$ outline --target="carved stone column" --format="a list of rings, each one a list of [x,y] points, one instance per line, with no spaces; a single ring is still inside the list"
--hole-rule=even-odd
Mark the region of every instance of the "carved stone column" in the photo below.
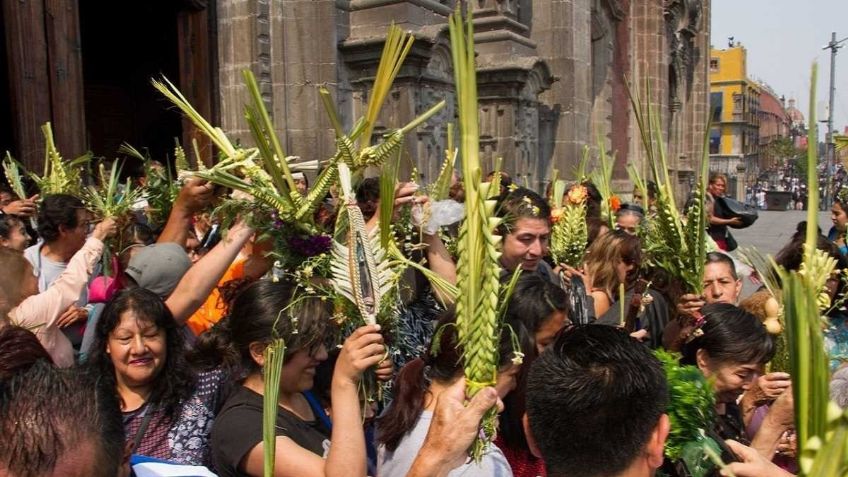
[[[301,156],[305,159],[325,159],[334,153],[333,137],[317,92],[317,85],[325,83],[334,94],[343,77],[339,67],[338,38],[347,34],[347,19],[345,11],[337,9],[335,0],[286,1],[258,0],[218,0],[218,40],[221,105],[221,123],[227,132],[249,144],[249,132],[243,117],[243,106],[248,100],[241,71],[248,68],[253,71],[287,153]]]
[[[539,95],[542,138],[540,150],[544,154],[540,162],[554,165],[562,174],[569,175],[581,158],[583,146],[592,142],[590,123],[592,110],[591,53],[590,23],[591,17],[591,0],[532,0],[531,5],[532,30],[530,36],[537,44],[538,55],[548,67],[552,76],[558,80],[555,86]]]

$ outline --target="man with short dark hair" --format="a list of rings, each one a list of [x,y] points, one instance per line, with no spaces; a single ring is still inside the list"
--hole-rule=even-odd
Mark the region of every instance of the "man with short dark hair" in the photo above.
[[[29,369],[18,372],[0,385],[0,460],[0,475],[14,477],[37,475],[111,477],[129,475],[125,437],[118,400],[115,394],[96,382],[96,377],[86,375],[78,367],[62,371],[43,359],[34,363]]]
[[[742,281],[739,277],[732,258],[725,253],[715,251],[706,254],[703,282],[704,290],[701,296],[688,293],[680,296],[676,305],[677,319],[669,321],[663,333],[663,344],[666,349],[679,352],[685,340],[694,330],[694,322],[697,318],[703,306],[715,303],[724,303],[736,305],[742,290]]]
[[[668,401],[667,383],[662,366],[649,350],[619,329],[605,326],[588,325],[568,329],[534,362],[529,375],[527,389],[527,417],[525,424],[529,445],[544,459],[548,477],[649,477],[662,465],[664,444],[670,429],[668,417],[665,412]]]
[[[550,243],[551,225],[550,218],[551,212],[550,207],[544,199],[536,193],[528,189],[518,188],[508,192],[499,199],[497,207],[497,216],[502,218],[503,222],[498,228],[498,232],[503,238],[500,262],[504,270],[509,274],[519,267],[528,272],[537,272],[549,279],[553,279],[550,267],[543,261],[543,257],[548,253]]]
[[[38,211],[38,232],[41,241],[25,250],[24,255],[31,265],[35,274],[38,278],[39,292],[45,291],[65,270],[69,261],[85,244],[93,218],[92,214],[78,198],[65,194],[55,194],[45,196]],[[84,289],[78,301],[67,310],[59,320],[59,326],[63,328],[88,317],[88,309],[84,307],[88,304],[88,291]],[[72,341],[77,344],[82,334],[71,333]]]

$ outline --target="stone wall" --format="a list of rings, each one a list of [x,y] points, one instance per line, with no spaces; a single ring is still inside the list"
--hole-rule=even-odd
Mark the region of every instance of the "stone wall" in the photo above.
[[[543,191],[553,167],[568,178],[587,144],[597,150],[599,140],[606,150],[619,156],[614,175],[619,190],[626,191],[625,165],[631,162],[646,170],[624,80],[651,82],[652,103],[660,115],[671,167],[686,190],[702,146],[708,102],[709,0],[480,0],[474,2],[481,126],[481,153],[488,170],[499,156],[518,182]],[[325,83],[332,90],[347,128],[362,115],[381,52],[385,30],[392,22],[411,32],[417,40],[386,102],[375,135],[402,125],[444,98],[449,106],[406,138],[402,173],[409,174],[414,163],[423,183],[433,180],[444,157],[445,125],[455,117],[447,18],[456,3],[452,0],[218,0],[221,110],[223,128],[244,139],[248,137],[241,110],[245,99],[240,70],[247,67],[256,73],[289,153],[316,160],[329,157],[334,149],[330,128],[316,93],[316,84]]]

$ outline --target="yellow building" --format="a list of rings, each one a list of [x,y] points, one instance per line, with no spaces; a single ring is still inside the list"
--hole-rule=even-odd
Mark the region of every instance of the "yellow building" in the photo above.
[[[714,112],[710,137],[710,170],[727,174],[731,182],[728,186],[728,194],[744,199],[745,190],[743,186],[750,186],[755,183],[760,172],[758,167],[759,145],[759,128],[760,92],[757,84],[747,77],[746,49],[738,43],[726,49],[711,49],[710,64],[711,105]]]

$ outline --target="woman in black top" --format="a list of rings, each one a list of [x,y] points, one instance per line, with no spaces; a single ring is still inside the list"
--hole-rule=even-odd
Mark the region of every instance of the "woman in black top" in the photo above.
[[[214,465],[220,476],[263,476],[262,410],[264,351],[273,337],[283,338],[286,348],[280,383],[276,424],[276,451],[275,476],[316,476],[333,475],[358,476],[366,474],[366,454],[358,392],[360,374],[385,359],[385,350],[378,326],[365,326],[358,329],[346,340],[335,367],[331,388],[333,407],[333,430],[328,429],[317,417],[302,393],[312,388],[316,367],[328,357],[324,344],[325,330],[330,318],[325,302],[317,297],[307,295],[287,282],[262,280],[251,285],[234,298],[228,314],[199,345],[202,352],[217,354],[229,366],[239,368],[245,377],[237,391],[232,394],[217,417],[212,432],[212,453]]]
[[[792,423],[791,400],[791,387],[783,393],[789,393],[781,402],[780,406],[773,406],[756,435],[751,437],[746,434],[742,413],[737,403],[738,399],[763,372],[765,364],[774,356],[775,344],[762,323],[753,315],[733,305],[715,302],[702,308],[704,320],[699,332],[683,348],[682,364],[696,365],[712,383],[716,398],[717,421],[714,431],[721,439],[732,439],[753,447],[769,460],[773,457],[780,437]]]

